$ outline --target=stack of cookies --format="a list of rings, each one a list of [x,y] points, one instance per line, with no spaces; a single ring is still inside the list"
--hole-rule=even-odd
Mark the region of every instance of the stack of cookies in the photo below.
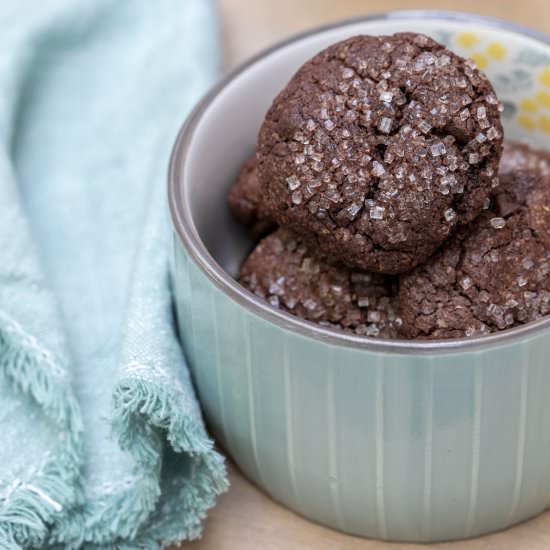
[[[504,143],[499,102],[488,79],[475,66],[424,35],[401,33],[390,36],[357,36],[331,46],[303,65],[272,103],[260,130],[255,156],[246,162],[230,192],[228,203],[236,216],[260,241],[242,265],[239,282],[274,306],[307,320],[372,337],[420,339],[462,338],[494,332],[532,321],[550,312],[550,154],[518,144]]]

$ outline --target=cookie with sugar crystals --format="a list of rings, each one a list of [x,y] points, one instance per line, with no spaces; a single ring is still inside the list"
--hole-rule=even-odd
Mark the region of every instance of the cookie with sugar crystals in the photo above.
[[[487,78],[469,61],[463,59],[428,37],[412,33],[399,33],[391,36],[357,36],[330,46],[302,66],[273,102],[259,133],[258,150],[258,171],[267,208],[277,223],[291,229],[319,247],[326,256],[352,268],[385,273],[399,273],[409,270],[426,260],[457,228],[469,222],[479,214],[492,188],[498,183],[497,174],[502,147],[501,107]]]
[[[319,252],[310,250],[300,237],[281,227],[261,241],[243,263],[239,279],[241,284],[257,295],[266,300],[274,307],[282,309],[303,319],[353,332],[360,335],[397,338],[401,323],[396,295],[397,291],[395,277],[352,270],[342,265],[334,265],[327,262]]]
[[[467,227],[463,228],[435,255],[425,264],[401,276],[399,293],[404,335],[409,338],[434,339],[467,337],[494,332],[533,321],[550,313],[550,178],[535,171],[516,170],[501,175],[499,188],[487,209]]]

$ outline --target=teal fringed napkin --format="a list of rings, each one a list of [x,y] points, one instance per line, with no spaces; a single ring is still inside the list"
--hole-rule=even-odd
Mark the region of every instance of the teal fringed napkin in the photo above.
[[[0,8],[0,548],[95,548],[110,549],[159,548],[166,543],[199,536],[204,515],[227,485],[224,463],[207,436],[173,324],[168,266],[170,233],[165,196],[165,177],[170,149],[180,122],[214,76],[216,68],[215,21],[213,7],[208,0],[42,0],[8,0]]]

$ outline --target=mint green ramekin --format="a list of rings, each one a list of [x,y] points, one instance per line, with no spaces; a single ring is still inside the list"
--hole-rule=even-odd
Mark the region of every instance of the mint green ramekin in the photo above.
[[[550,502],[550,318],[493,335],[465,340],[431,341],[382,341],[346,334],[302,321],[275,309],[240,287],[233,278],[250,244],[243,229],[232,220],[226,205],[227,190],[239,167],[254,149],[257,132],[269,104],[300,64],[327,45],[355,34],[387,34],[408,30],[430,34],[461,54],[472,57],[484,68],[505,105],[504,120],[507,138],[527,139],[541,147],[550,148],[550,82],[550,49],[548,37],[503,22],[464,14],[432,12],[397,12],[344,22],[298,36],[259,55],[218,84],[192,113],[179,134],[171,160],[169,191],[175,233],[173,271],[177,314],[183,343],[205,415],[214,434],[247,477],[281,503],[312,520],[357,535],[404,541],[439,541],[469,537],[501,529],[545,511]]]

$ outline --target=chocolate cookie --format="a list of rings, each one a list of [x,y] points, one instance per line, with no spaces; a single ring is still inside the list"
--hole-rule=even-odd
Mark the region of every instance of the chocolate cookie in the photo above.
[[[505,141],[500,165],[499,174],[504,175],[520,170],[533,172],[545,176],[550,176],[550,152],[534,148],[526,144],[512,141]]]
[[[396,338],[401,323],[396,295],[395,279],[391,277],[349,270],[342,265],[333,265],[326,262],[318,252],[312,252],[301,239],[286,229],[280,228],[260,242],[242,265],[239,281],[252,292],[265,299],[274,307],[280,308],[301,318],[325,325],[342,328],[363,335]]]
[[[550,313],[550,177],[531,171],[518,170],[501,175],[499,189],[488,208],[469,226],[460,230],[441,250],[424,265],[417,267],[412,273],[401,276],[399,292],[404,334],[410,338],[458,338],[493,332],[532,321]]]
[[[228,200],[229,206],[237,220],[251,228],[254,235],[259,236],[267,233],[274,228],[275,225],[265,206],[262,196],[263,195],[258,176],[255,154],[245,162],[241,168],[236,180],[232,186],[229,193]]]
[[[457,227],[475,218],[495,184],[502,145],[501,107],[488,80],[471,61],[466,61],[426,36],[401,32],[392,36],[357,36],[331,46],[303,65],[273,102],[259,133],[258,168],[267,206],[276,221],[316,243],[327,256],[354,268],[386,273],[405,272],[426,260]]]

